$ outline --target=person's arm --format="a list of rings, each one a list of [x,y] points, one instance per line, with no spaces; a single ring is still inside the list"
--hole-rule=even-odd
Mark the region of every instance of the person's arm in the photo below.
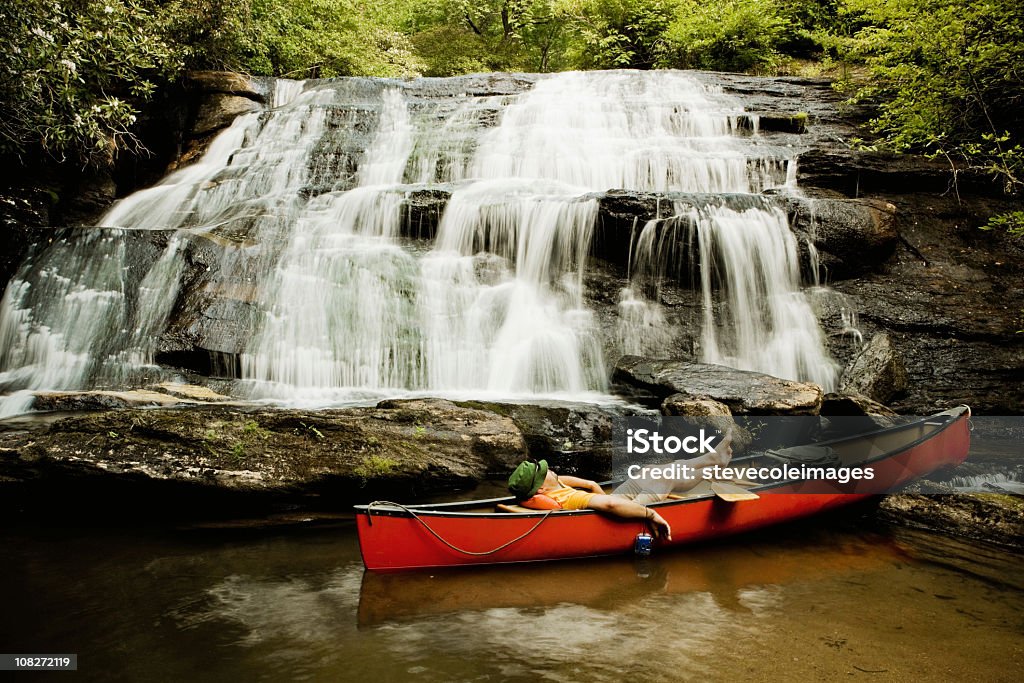
[[[625,519],[645,519],[655,536],[659,538],[663,537],[667,540],[671,541],[671,528],[665,519],[656,511],[620,496],[608,495],[594,495],[586,507]]]
[[[559,475],[559,480],[563,485],[571,487],[586,490],[598,494],[604,494],[604,491],[599,484],[593,481],[571,476],[563,475]]]

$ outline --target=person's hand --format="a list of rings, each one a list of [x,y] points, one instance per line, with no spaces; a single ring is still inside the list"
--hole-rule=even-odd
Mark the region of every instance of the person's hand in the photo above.
[[[649,513],[647,519],[647,523],[653,535],[656,539],[663,539],[667,541],[671,541],[671,529],[668,523],[659,513],[652,509],[648,509]]]

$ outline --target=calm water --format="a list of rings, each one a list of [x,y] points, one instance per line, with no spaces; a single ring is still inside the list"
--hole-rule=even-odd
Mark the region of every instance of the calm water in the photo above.
[[[791,680],[1016,680],[1024,660],[1024,578],[1020,556],[932,535],[887,528],[863,530],[864,520],[845,517],[714,545],[666,553],[643,564],[631,558],[498,569],[383,576],[363,573],[351,520],[316,529],[61,530],[20,527],[0,530],[4,561],[0,565],[0,652],[78,652],[78,680],[172,681],[277,680],[348,681],[572,681],[769,679],[784,676]]]

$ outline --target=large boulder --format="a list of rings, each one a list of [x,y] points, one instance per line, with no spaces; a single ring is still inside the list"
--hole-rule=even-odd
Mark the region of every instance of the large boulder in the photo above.
[[[388,401],[376,407],[312,411],[217,405],[150,409],[133,408],[78,415],[32,426],[29,430],[0,432],[0,499],[14,504],[79,508],[84,504],[118,506],[129,500],[157,513],[189,514],[191,506],[205,504],[229,515],[247,507],[285,502],[307,506],[343,509],[353,502],[387,496],[394,499],[471,487],[489,475],[504,475],[528,453],[521,433],[509,418],[481,410],[460,407],[444,400]]]
[[[842,372],[839,389],[842,394],[861,394],[881,403],[889,402],[893,397],[906,390],[908,382],[907,373],[902,356],[894,347],[888,334],[880,333],[873,336]]]
[[[732,415],[729,407],[719,401],[703,398],[695,398],[686,394],[672,394],[662,402],[661,409],[663,415],[670,416],[701,417],[728,417]]]
[[[612,435],[615,419],[637,414],[637,408],[616,405],[600,406],[592,404],[552,401],[517,403],[466,401],[456,405],[493,412],[511,419],[522,433],[532,457],[547,459],[551,466],[559,471],[594,478],[604,478],[610,474],[612,467],[613,445]]]
[[[754,439],[750,431],[736,423],[728,406],[718,401],[704,398],[694,398],[685,394],[673,394],[662,401],[661,413],[666,416],[687,418],[686,422],[696,429],[702,428],[721,433],[732,432],[732,448],[735,455],[745,454]]]
[[[253,100],[245,97],[223,93],[214,93],[205,98],[199,108],[192,130],[192,136],[197,137],[205,136],[230,125],[237,116],[259,110],[261,106]]]
[[[262,83],[254,81],[245,75],[233,72],[202,70],[188,72],[185,78],[185,84],[187,88],[205,93],[219,93],[237,96],[263,103],[267,101],[265,89],[261,87]]]
[[[624,356],[616,365],[614,373],[615,381],[652,392],[663,399],[675,394],[698,399],[709,399],[725,405],[733,415],[816,415],[820,411],[823,390],[815,384],[793,381],[754,372],[739,370],[723,366],[666,359],[653,359],[636,356]]]
[[[107,390],[94,390],[90,391],[44,391],[34,392],[34,398],[31,408],[36,411],[70,411],[103,410],[160,406],[166,407],[181,404],[181,399],[163,392],[146,390],[112,391]]]

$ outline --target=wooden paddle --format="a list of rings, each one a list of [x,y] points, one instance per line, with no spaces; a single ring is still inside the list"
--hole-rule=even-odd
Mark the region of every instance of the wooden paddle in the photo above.
[[[714,482],[710,485],[712,490],[718,498],[728,502],[738,502],[759,499],[759,495],[734,484],[722,482]]]

